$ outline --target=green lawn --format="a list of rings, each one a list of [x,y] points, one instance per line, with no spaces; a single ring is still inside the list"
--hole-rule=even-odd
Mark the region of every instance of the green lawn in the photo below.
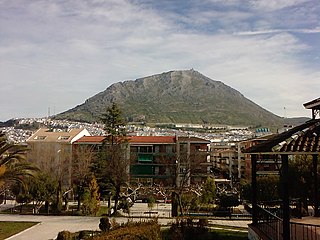
[[[203,233],[199,232],[195,234],[191,232],[187,233],[183,233],[176,230],[170,233],[169,227],[162,228],[162,235],[164,240],[180,239],[205,240],[213,240],[211,239],[218,240],[247,240],[248,238],[248,234],[247,229],[234,227],[224,226],[213,226],[209,227],[208,232]]]
[[[9,237],[20,232],[37,224],[37,222],[12,222],[0,221],[0,239],[4,239]]]
[[[247,240],[248,238],[248,234],[247,232],[237,231],[232,231],[224,229],[215,229],[209,231],[210,238],[207,239],[223,240],[227,240],[225,239],[232,240]]]

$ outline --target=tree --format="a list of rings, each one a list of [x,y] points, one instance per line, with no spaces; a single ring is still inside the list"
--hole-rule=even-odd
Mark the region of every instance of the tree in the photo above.
[[[313,193],[314,189],[314,185],[312,171],[312,159],[310,156],[302,155],[300,156],[295,156],[294,160],[289,161],[289,169],[290,195],[292,198],[296,198],[300,200],[302,204],[303,210],[307,213],[309,198],[312,204],[314,197]]]
[[[147,203],[149,210],[149,211],[153,211],[152,210],[155,204],[155,198],[152,196],[148,198]]]
[[[114,213],[116,213],[118,208],[118,204],[120,196],[122,186],[125,186],[129,178],[129,160],[127,154],[127,142],[126,135],[125,122],[122,117],[121,112],[117,104],[113,103],[111,107],[107,107],[106,111],[103,115],[101,119],[105,126],[104,129],[106,132],[106,136],[101,149],[100,155],[94,163],[92,167],[92,170],[96,176],[100,187],[101,187],[102,192],[107,192],[111,186],[114,193]]]
[[[72,155],[71,146],[64,141],[59,142],[52,142],[38,143],[36,144],[28,142],[33,151],[28,152],[28,160],[31,161],[37,165],[41,171],[49,175],[58,182],[58,186],[56,190],[56,198],[53,207],[56,213],[62,212],[62,199],[65,192],[62,191],[69,191],[71,186],[71,182],[70,181],[72,162],[71,163]]]
[[[103,114],[101,119],[104,124],[104,129],[106,132],[107,136],[111,136],[111,139],[107,142],[112,144],[110,145],[116,145],[120,140],[120,144],[124,139],[125,135],[126,137],[125,121],[122,116],[122,113],[120,109],[116,103],[112,103],[112,107],[107,107],[106,112]]]
[[[252,200],[252,191],[251,182],[247,180],[242,179],[240,182],[240,196],[242,200],[245,200],[251,202]]]
[[[5,187],[5,183],[19,182],[24,183],[27,177],[32,176],[36,173],[38,169],[26,161],[26,154],[28,150],[27,146],[23,145],[19,145],[8,142],[6,135],[2,132],[0,132],[0,188]]]
[[[31,196],[34,203],[34,212],[38,214],[39,210],[43,204],[44,201],[45,203],[45,210],[48,215],[49,211],[49,204],[56,199],[54,199],[57,190],[58,184],[59,183],[48,174],[42,173],[38,175],[33,179],[33,180],[28,183],[29,192]]]
[[[235,207],[239,205],[238,195],[234,194],[224,194],[226,193],[222,194],[219,198],[220,203],[220,207],[230,210],[230,208]]]
[[[202,203],[209,204],[210,204],[214,203],[216,195],[216,187],[215,183],[214,178],[210,177],[209,176],[203,186],[201,193],[201,199]]]
[[[87,178],[87,185],[88,185],[84,190],[83,199],[82,210],[84,214],[89,215],[87,214],[92,214],[96,215],[100,208],[100,199],[99,188],[95,177],[93,174]]]
[[[90,168],[95,158],[96,160],[96,154],[95,150],[93,146],[77,146],[77,147],[74,151],[74,156],[72,166],[73,171],[72,172],[72,180],[73,190],[75,193],[77,197],[78,204],[77,211],[80,211],[81,204],[81,200],[83,199],[85,184],[86,186],[86,179],[92,174],[90,170]]]
[[[272,175],[268,176],[261,176],[257,177],[257,189],[258,195],[257,197],[258,201],[267,203],[268,202],[272,201],[279,200],[279,184],[280,184],[279,180],[279,176],[275,175]],[[250,202],[252,201],[252,187],[250,182],[243,179],[240,183],[240,196],[242,200],[246,200]]]
[[[184,197],[183,194],[189,195],[190,191],[194,193],[198,196],[201,196],[199,186],[193,182],[193,178],[201,175],[201,169],[198,168],[201,167],[201,162],[203,159],[201,153],[196,149],[192,149],[189,141],[179,143],[179,150],[176,155],[175,174],[176,182],[174,192],[172,198],[172,204],[174,211],[174,215],[176,210],[180,210],[180,215],[183,215],[185,207],[184,206],[183,199],[189,199],[189,196]]]
[[[257,179],[257,185],[258,197],[257,195],[258,201],[264,202],[268,202],[276,200],[279,200],[280,197],[279,192],[279,184],[280,184],[279,180],[279,176],[275,175],[272,175],[268,176],[259,176]]]

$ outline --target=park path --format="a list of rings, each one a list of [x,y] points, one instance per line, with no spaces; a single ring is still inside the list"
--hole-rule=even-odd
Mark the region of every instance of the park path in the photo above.
[[[72,232],[76,232],[82,230],[99,230],[100,217],[74,216],[54,216],[32,215],[6,214],[0,214],[0,221],[26,221],[37,222],[40,223],[30,228],[11,237],[7,238],[7,240],[44,240],[55,239],[60,231],[66,230]],[[163,225],[175,221],[169,217],[171,210],[170,204],[160,204],[154,207],[154,211],[157,211],[159,217],[167,217],[165,218],[159,218],[158,222]],[[148,209],[146,203],[135,203],[131,210],[131,216],[134,216],[133,221],[139,221],[145,217],[145,213]],[[215,224],[229,226],[246,227],[252,221],[218,220],[209,220],[210,224]],[[125,217],[118,218],[115,220],[119,223],[127,222],[129,218]]]

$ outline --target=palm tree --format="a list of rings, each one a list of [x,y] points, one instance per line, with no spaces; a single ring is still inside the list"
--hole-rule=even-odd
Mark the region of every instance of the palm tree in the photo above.
[[[24,183],[25,176],[33,176],[38,169],[26,161],[26,154],[28,147],[24,145],[19,145],[8,142],[6,135],[2,132],[0,132],[0,188],[2,188],[5,183],[17,181]]]

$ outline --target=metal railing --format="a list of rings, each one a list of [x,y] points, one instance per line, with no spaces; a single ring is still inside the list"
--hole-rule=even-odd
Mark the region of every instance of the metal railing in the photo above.
[[[267,239],[272,240],[286,240],[283,237],[283,223],[282,219],[275,214],[265,209],[258,207],[257,212],[258,223],[254,226],[257,228],[264,234]],[[290,240],[320,240],[320,226],[318,225],[290,222]]]
[[[311,224],[307,224],[297,223],[291,222],[290,225],[291,236],[291,240],[302,240],[300,239],[307,240],[320,240],[320,226]]]
[[[282,240],[282,219],[277,216],[274,214],[260,207],[258,207],[257,215],[258,223],[256,226],[259,230],[265,234],[270,240]]]

